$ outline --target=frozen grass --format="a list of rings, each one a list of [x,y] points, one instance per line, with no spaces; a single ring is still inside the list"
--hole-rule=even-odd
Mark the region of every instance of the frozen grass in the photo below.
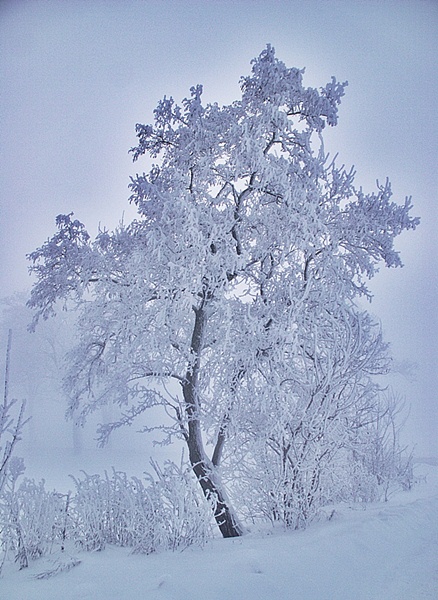
[[[130,554],[128,550],[111,547],[102,552],[88,553],[72,550],[70,554],[49,557],[33,562],[30,568],[20,572],[12,565],[6,566],[0,585],[0,600],[129,600],[294,600],[410,600],[438,598],[438,466],[417,465],[418,484],[412,491],[396,494],[388,502],[369,505],[336,507],[331,520],[315,524],[305,531],[289,532],[271,530],[252,532],[241,538],[212,540],[204,548],[192,547],[181,552],[168,552],[147,556]],[[36,579],[37,575],[52,571],[53,577]],[[76,567],[72,565],[73,558],[81,562]]]

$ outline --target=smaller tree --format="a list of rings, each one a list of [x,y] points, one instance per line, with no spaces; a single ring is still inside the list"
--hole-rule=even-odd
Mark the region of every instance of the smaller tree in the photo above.
[[[400,437],[403,422],[401,418],[404,408],[404,402],[390,389],[381,395],[381,402],[377,405],[372,413],[367,426],[361,434],[357,452],[357,458],[364,468],[375,480],[379,496],[387,500],[393,486],[410,489],[413,483],[413,460],[412,452],[407,452],[407,447],[402,445]]]
[[[9,330],[8,335],[6,354],[4,390],[3,402],[0,406],[0,496],[8,474],[8,467],[12,458],[16,444],[21,440],[22,433],[25,422],[24,414],[25,406],[24,400],[20,405],[15,399],[10,400],[9,395],[10,359],[12,340],[12,330]],[[14,416],[14,410],[17,405],[19,405],[18,410]]]
[[[248,517],[262,516],[295,528],[303,526],[318,512],[321,506],[336,499],[336,486],[330,481],[332,472],[339,471],[347,454],[351,460],[363,437],[362,430],[372,426],[381,410],[380,388],[373,380],[373,375],[388,372],[390,360],[379,327],[368,314],[333,302],[311,316],[306,313],[314,311],[310,306],[304,311],[304,319],[313,323],[313,336],[305,335],[305,328],[298,328],[283,350],[284,360],[278,362],[276,369],[264,370],[270,376],[255,394],[257,410],[247,412],[246,438],[244,442],[241,435],[233,453],[228,459],[237,482],[240,501],[250,498]]]
[[[20,551],[23,547],[21,532],[15,526],[13,510],[15,485],[18,478],[24,471],[24,461],[14,456],[15,447],[21,439],[23,428],[26,422],[24,416],[25,404],[24,400],[20,405],[16,400],[9,399],[10,365],[10,360],[12,341],[12,330],[9,330],[7,339],[3,403],[0,406],[0,544],[3,548],[4,552],[3,558],[0,564],[0,575],[7,554],[8,540],[11,531],[18,535],[19,545],[18,558],[22,567],[27,567],[27,556]]]

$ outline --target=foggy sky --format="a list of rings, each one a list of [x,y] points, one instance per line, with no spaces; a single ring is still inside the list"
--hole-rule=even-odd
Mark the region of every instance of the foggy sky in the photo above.
[[[438,30],[438,4],[432,0],[360,1],[265,0],[131,1],[0,1],[0,254],[0,293],[2,297],[30,287],[25,256],[54,233],[54,216],[73,211],[93,236],[100,224],[113,228],[124,214],[127,221],[135,214],[127,201],[129,176],[148,167],[142,163],[133,164],[127,150],[136,144],[135,123],[151,123],[154,106],[163,95],[172,95],[179,103],[193,85],[203,83],[205,100],[225,104],[239,98],[239,78],[250,73],[250,61],[270,42],[288,67],[306,67],[305,85],[322,86],[333,76],[350,82],[340,108],[339,125],[325,135],[326,150],[339,154],[339,162],[357,167],[357,183],[372,192],[376,181],[392,180],[395,201],[404,202],[405,196],[412,196],[415,214],[423,219],[417,231],[404,233],[397,242],[405,268],[381,271],[371,286],[376,296],[369,309],[381,320],[386,339],[391,342],[396,361],[417,363],[415,380],[399,375],[393,383],[412,406],[408,441],[417,443],[419,453],[437,453],[438,388],[437,249],[438,129],[436,111],[438,92],[438,63],[436,45]]]

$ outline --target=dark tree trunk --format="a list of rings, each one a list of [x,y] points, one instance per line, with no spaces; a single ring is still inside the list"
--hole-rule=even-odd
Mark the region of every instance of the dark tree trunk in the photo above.
[[[242,535],[243,531],[236,518],[224,495],[220,485],[215,481],[214,472],[210,466],[207,457],[203,459],[199,457],[199,449],[196,444],[189,443],[189,448],[190,460],[195,474],[207,500],[212,503],[216,522],[224,538],[235,537]]]
[[[202,340],[206,319],[205,309],[202,307],[195,310],[195,320],[191,343],[192,359],[182,386],[188,423],[188,429],[186,435],[186,440],[189,451],[189,457],[192,467],[206,499],[212,503],[215,520],[224,538],[241,536],[243,532],[227,501],[221,485],[217,480],[214,471],[215,467],[208,458],[203,446],[199,416],[199,400],[197,392],[197,386],[200,364],[200,356],[202,349]]]

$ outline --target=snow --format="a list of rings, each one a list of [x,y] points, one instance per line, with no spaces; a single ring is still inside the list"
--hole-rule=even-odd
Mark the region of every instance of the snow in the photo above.
[[[403,492],[391,497],[388,502],[365,505],[337,506],[326,512],[331,518],[312,525],[306,531],[253,531],[241,538],[212,540],[204,548],[194,547],[182,551],[148,555],[132,555],[127,549],[111,547],[102,552],[88,553],[69,550],[82,563],[48,579],[35,579],[36,575],[53,567],[49,557],[33,562],[29,569],[18,572],[14,565],[5,565],[4,575],[0,582],[0,600],[128,600],[140,598],[150,600],[259,600],[406,600],[435,599],[438,595],[438,465],[421,464],[416,466],[417,485],[409,492]]]

